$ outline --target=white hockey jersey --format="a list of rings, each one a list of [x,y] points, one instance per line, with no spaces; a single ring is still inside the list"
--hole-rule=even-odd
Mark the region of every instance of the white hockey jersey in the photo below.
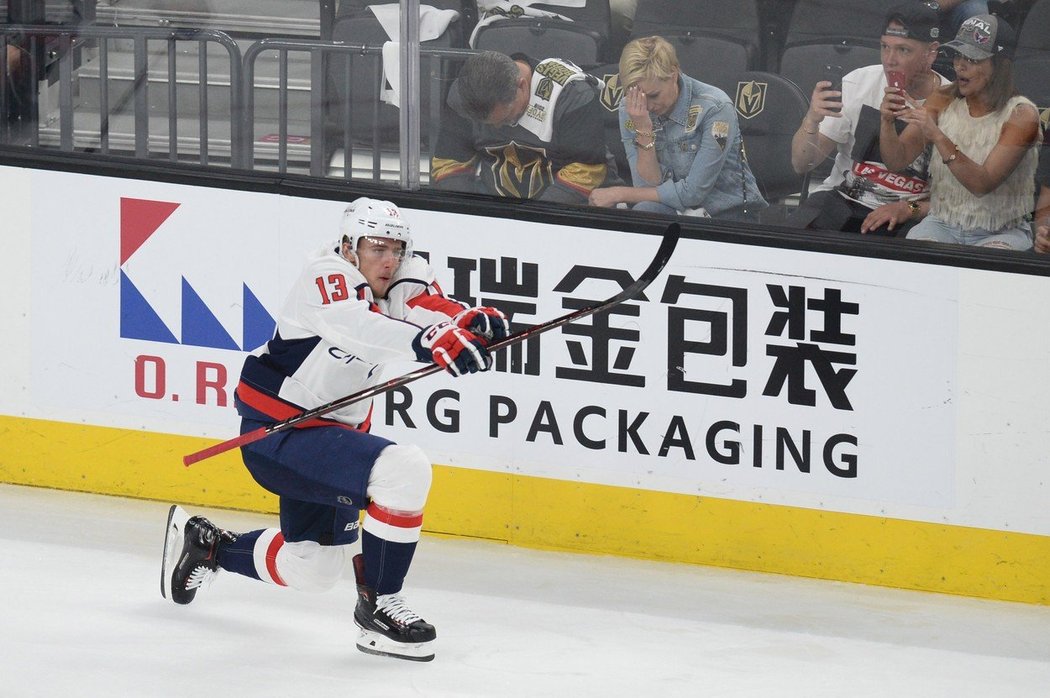
[[[391,360],[430,360],[420,349],[417,339],[422,328],[448,319],[466,307],[445,297],[436,281],[433,270],[423,258],[415,256],[401,263],[384,299],[375,299],[366,279],[357,268],[339,254],[337,245],[328,245],[307,263],[279,314],[275,337],[245,360],[236,394],[242,404],[258,414],[250,414],[240,405],[242,416],[279,421],[361,390],[380,381],[380,365]],[[328,414],[325,420],[333,420],[366,431],[370,425],[371,401],[362,401]]]

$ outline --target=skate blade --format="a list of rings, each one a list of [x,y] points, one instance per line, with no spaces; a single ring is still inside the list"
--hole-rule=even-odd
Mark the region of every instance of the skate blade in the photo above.
[[[161,580],[161,589],[162,597],[166,599],[172,599],[171,590],[171,584],[172,574],[184,547],[184,533],[185,525],[189,518],[187,513],[177,505],[171,505],[167,521],[162,561]]]
[[[432,643],[401,643],[393,641],[378,633],[362,630],[361,635],[357,642],[357,648],[364,653],[380,656],[385,656],[420,662],[428,662],[433,660],[435,655],[432,649]]]

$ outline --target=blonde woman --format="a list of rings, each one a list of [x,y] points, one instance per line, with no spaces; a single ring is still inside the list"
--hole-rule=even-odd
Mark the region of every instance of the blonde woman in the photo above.
[[[626,88],[619,107],[620,129],[635,187],[615,186],[593,189],[589,200],[592,205],[608,207],[622,203],[632,205],[635,210],[667,214],[700,215],[739,220],[748,218],[767,206],[745,159],[736,113],[732,100],[721,90],[683,74],[673,46],[661,37],[653,36],[630,41],[624,48],[619,65],[620,84]]]

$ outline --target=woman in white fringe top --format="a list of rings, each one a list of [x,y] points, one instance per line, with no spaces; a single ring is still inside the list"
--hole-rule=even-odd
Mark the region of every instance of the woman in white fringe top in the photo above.
[[[888,86],[881,110],[880,145],[884,161],[891,170],[906,167],[926,145],[932,143],[934,150],[930,165],[930,208],[928,216],[909,231],[907,238],[1027,251],[1033,247],[1031,219],[1040,136],[1038,111],[1032,101],[1016,93],[1013,86],[1011,54],[1016,44],[1015,31],[1006,23],[993,15],[979,15],[964,22],[956,38],[942,48],[952,53],[957,80],[931,95],[922,108],[915,105],[905,91]],[[897,117],[908,124],[899,135],[893,123]]]

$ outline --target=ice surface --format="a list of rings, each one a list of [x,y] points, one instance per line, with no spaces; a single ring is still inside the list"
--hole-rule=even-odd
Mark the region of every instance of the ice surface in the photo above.
[[[519,549],[492,542],[424,537],[405,591],[410,604],[438,628],[437,659],[426,664],[369,656],[355,650],[352,611],[355,595],[349,575],[334,591],[313,595],[273,587],[225,572],[188,607],[177,607],[160,598],[158,569],[168,504],[0,485],[0,605],[0,696],[165,696],[219,698],[246,696],[364,697],[437,696],[519,697],[554,696],[646,697],[651,696],[876,696],[882,697],[1050,696],[1050,608],[692,566]],[[274,517],[187,507],[234,531],[276,525]]]

